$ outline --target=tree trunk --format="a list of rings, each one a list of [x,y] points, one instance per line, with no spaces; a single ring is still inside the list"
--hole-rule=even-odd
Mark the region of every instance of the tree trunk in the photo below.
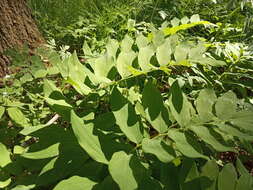
[[[6,49],[12,48],[16,48],[21,47],[25,44],[28,44],[30,48],[35,48],[38,44],[43,42],[43,39],[39,32],[35,23],[31,15],[31,13],[27,5],[26,0],[0,0],[0,78],[2,78],[5,74],[9,73],[8,67],[10,64],[10,59],[3,54]]]

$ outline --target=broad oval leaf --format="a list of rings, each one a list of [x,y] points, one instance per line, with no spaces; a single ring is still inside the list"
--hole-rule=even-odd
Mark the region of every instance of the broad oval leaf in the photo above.
[[[53,190],[67,190],[71,189],[76,190],[92,190],[93,188],[97,183],[87,178],[78,176],[73,176],[68,179],[62,181],[57,184]]]
[[[150,123],[154,129],[161,133],[166,132],[168,129],[168,127],[171,123],[169,119],[169,115],[168,111],[165,106],[163,102],[163,98],[161,94],[155,86],[153,85],[151,80],[149,80],[146,84],[143,91],[142,96],[142,100],[147,119]]]
[[[237,182],[236,186],[236,190],[252,190],[253,186],[253,177],[250,175],[242,175]]]
[[[217,98],[215,94],[214,90],[210,89],[204,89],[202,90],[201,90],[198,97],[196,101],[196,108],[198,112],[199,116],[202,121],[208,121],[213,119],[214,118],[213,111],[213,106]]]
[[[152,68],[150,64],[150,60],[152,56],[153,56],[155,51],[154,50],[152,46],[150,45],[142,48],[140,48],[138,56],[138,63],[141,68],[142,71],[146,72],[150,70]]]
[[[236,151],[231,147],[226,145],[224,145],[219,141],[217,139],[214,134],[215,133],[211,134],[213,133],[206,127],[202,126],[191,126],[190,129],[200,138],[205,142],[210,145],[216,150],[220,152],[232,151]]]
[[[156,55],[158,61],[160,66],[163,66],[168,65],[171,59],[171,54],[172,52],[171,47],[169,39],[168,41],[169,37],[162,45],[157,48]]]
[[[56,144],[49,146],[49,147],[39,151],[35,152],[28,152],[23,154],[22,157],[24,157],[30,159],[42,159],[54,157],[58,155],[59,153],[59,143],[56,143]]]
[[[218,190],[235,190],[237,178],[237,174],[235,169],[233,165],[230,163],[225,165],[219,175],[218,180]]]
[[[15,107],[11,107],[7,109],[8,114],[13,121],[19,125],[23,127],[29,126],[28,120],[19,108]]]
[[[180,87],[179,82],[177,79],[173,84],[172,84],[169,98],[167,102],[173,116],[178,123],[181,127],[185,127],[189,125],[189,123],[195,114],[195,111],[193,107],[189,101],[188,101],[186,96],[182,91]]]
[[[203,167],[202,166],[201,173],[202,178],[200,182],[201,184],[201,188],[204,190],[216,190],[216,184],[219,173],[219,168],[215,160],[211,160],[207,162],[206,163]]]
[[[215,105],[215,108],[216,114],[219,118],[223,120],[227,120],[233,116],[234,114],[235,116],[237,105],[237,98],[235,94],[231,91],[228,92],[224,94],[220,97],[218,99]]]
[[[110,98],[110,101],[114,115],[116,120],[116,124],[120,127],[121,131],[126,135],[129,140],[138,144],[143,139],[142,128],[138,117],[132,104],[121,94],[117,88],[114,88]]]
[[[11,163],[10,154],[10,153],[7,149],[5,145],[0,142],[0,154],[1,152],[0,161],[0,167],[4,167],[10,163]]]
[[[113,179],[119,186],[121,190],[133,190],[138,188],[144,178],[146,178],[148,174],[147,171],[144,166],[140,163],[136,157],[132,155],[128,155],[124,152],[120,151],[122,152],[116,152],[112,157],[112,158],[109,163],[109,171]]]
[[[83,120],[76,115],[72,109],[71,114],[71,124],[76,137],[81,147],[95,160],[102,163],[108,164],[108,161],[103,151],[102,152],[100,141],[98,137],[93,134],[93,127],[94,127],[92,123],[88,124],[85,127]]]
[[[176,156],[174,149],[162,141],[163,140],[157,139],[152,139],[145,138],[142,142],[142,148],[145,153],[149,153],[154,155],[161,161],[165,163],[171,162]]]
[[[229,119],[230,123],[235,126],[242,128],[244,130],[246,130],[253,131],[253,111],[247,110],[242,110],[244,111],[237,112]]]
[[[200,150],[199,149],[197,142],[193,139],[187,138],[187,136],[182,132],[180,132],[174,129],[172,129],[168,131],[168,137],[172,139],[175,143],[177,149],[184,155],[191,158],[203,158],[208,160],[208,157],[202,154]]]

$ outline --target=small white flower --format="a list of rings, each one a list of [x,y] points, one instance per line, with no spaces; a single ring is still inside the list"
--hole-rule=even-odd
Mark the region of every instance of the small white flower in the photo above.
[[[9,94],[7,92],[3,92],[3,96],[7,96]]]

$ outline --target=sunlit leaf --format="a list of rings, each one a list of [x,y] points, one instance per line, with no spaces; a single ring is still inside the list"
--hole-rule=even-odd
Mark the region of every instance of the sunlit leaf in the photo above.
[[[110,101],[114,115],[116,120],[116,124],[120,127],[121,131],[133,142],[137,143],[141,142],[142,138],[143,138],[142,131],[142,127],[139,120],[137,115],[135,112],[133,105],[124,98],[117,88],[114,88],[110,98]]]
[[[153,128],[154,128],[159,132],[165,132],[170,124],[169,115],[167,108],[165,107],[163,102],[163,98],[158,90],[154,85],[151,80],[146,83],[146,84],[143,91],[142,101],[144,109],[146,113],[147,119],[149,121]]]
[[[10,152],[9,152],[4,144],[0,143],[0,151],[1,155],[0,160],[0,167],[4,167],[10,163],[11,163],[10,154],[11,156]]]
[[[109,163],[109,171],[113,179],[119,186],[121,190],[130,190],[137,189],[139,185],[142,181],[148,174],[147,171],[144,166],[140,163],[136,157],[132,155],[128,155],[124,152],[116,152],[112,157],[112,158]]]
[[[166,163],[170,162],[175,158],[175,154],[174,149],[162,141],[158,139],[152,139],[145,138],[142,142],[142,148],[145,153],[148,153],[153,154],[161,161]]]
[[[57,184],[53,190],[69,190],[70,186],[72,189],[79,190],[92,190],[93,188],[97,183],[87,178],[78,176],[73,176],[69,178],[62,181]]]
[[[203,158],[208,160],[208,157],[204,156],[201,152],[197,143],[194,139],[187,138],[187,136],[183,133],[173,129],[168,131],[168,137],[172,139],[174,142],[177,149],[184,155],[191,158]]]
[[[23,157],[31,159],[42,159],[54,157],[58,155],[59,153],[59,143],[52,145],[46,148],[36,152],[29,152],[22,154],[22,158]]]
[[[84,123],[82,119],[77,116],[74,112],[75,111],[71,111],[71,121],[72,127],[79,143],[82,148],[95,160],[99,162],[101,162],[107,164],[108,162],[107,158],[106,158],[104,153],[101,148],[102,144],[101,146],[98,136],[94,135],[93,132],[93,125],[91,124],[84,125]]]
[[[22,112],[19,108],[15,107],[11,107],[7,109],[8,114],[13,121],[19,125],[23,127],[29,126],[29,124],[30,126],[29,121]]]

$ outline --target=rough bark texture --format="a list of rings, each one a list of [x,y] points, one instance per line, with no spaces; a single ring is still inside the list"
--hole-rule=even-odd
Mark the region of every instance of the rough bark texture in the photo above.
[[[44,42],[31,15],[31,11],[29,9],[26,4],[26,0],[0,0],[0,79],[6,74],[10,72],[8,69],[8,65],[10,65],[10,59],[2,53],[7,49],[15,47],[22,47],[25,43],[29,45],[30,49],[36,47],[39,43]]]

